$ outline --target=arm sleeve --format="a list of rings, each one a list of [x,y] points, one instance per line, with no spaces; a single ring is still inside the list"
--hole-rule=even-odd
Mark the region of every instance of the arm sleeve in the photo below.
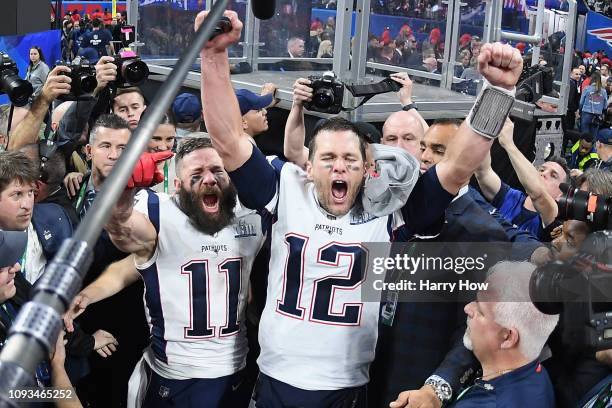
[[[237,190],[239,198],[242,204],[248,208],[258,210],[267,210],[273,214],[278,198],[278,194],[281,170],[285,163],[278,158],[274,158],[269,161],[256,146],[253,146],[253,150],[250,158],[239,168],[229,173],[229,175]]]
[[[464,303],[458,303],[457,313],[463,315],[459,317],[464,323],[459,324],[453,334],[453,338],[451,347],[441,363],[436,369],[432,375],[438,376],[445,380],[451,387],[453,391],[453,398],[456,398],[458,392],[466,382],[467,378],[474,374],[478,368],[479,364],[472,352],[467,349],[463,343],[463,337],[466,327],[463,309]]]
[[[410,237],[416,234],[423,235],[435,235],[439,233],[443,225],[445,216],[445,212],[454,197],[443,188],[439,180],[434,166],[419,178],[405,205],[401,210],[402,216],[405,223],[403,229],[406,237]]]

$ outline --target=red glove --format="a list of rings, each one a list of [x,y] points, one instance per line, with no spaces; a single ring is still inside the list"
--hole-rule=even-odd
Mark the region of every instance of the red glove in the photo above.
[[[172,157],[173,153],[170,151],[162,151],[164,152],[149,153],[145,153],[140,157],[133,170],[133,172],[128,182],[127,188],[130,189],[137,187],[143,187],[145,188],[150,187],[164,181],[164,175],[157,167],[158,163],[162,162]]]

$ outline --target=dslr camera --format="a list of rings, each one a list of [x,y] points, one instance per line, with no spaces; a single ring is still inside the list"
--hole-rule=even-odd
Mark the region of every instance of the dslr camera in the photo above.
[[[16,106],[23,106],[28,103],[33,91],[32,85],[27,81],[19,77],[19,72],[15,62],[10,57],[7,53],[0,51],[0,94],[7,94],[12,104]]]
[[[552,68],[544,66],[538,65],[533,66],[529,63],[525,63],[516,87],[516,92],[515,101],[510,112],[511,118],[530,122],[534,121],[535,111],[536,107],[535,103],[544,96],[553,92],[553,87],[554,73]]]
[[[307,77],[311,82],[310,86],[313,90],[313,94],[312,101],[305,103],[304,107],[309,110],[330,114],[337,114],[343,111],[350,111],[355,109],[366,103],[370,99],[376,95],[389,92],[397,92],[402,88],[397,82],[390,78],[386,78],[377,83],[358,85],[345,84],[337,80],[335,73],[331,71],[326,71],[321,77],[315,76]],[[342,105],[345,87],[355,97],[363,97],[360,103],[354,108],[343,108]]]
[[[309,76],[308,78],[311,82],[310,86],[313,90],[313,95],[312,100],[304,105],[306,109],[319,112],[331,114],[337,114],[341,112],[344,93],[344,84],[336,79],[334,72],[330,71],[326,71],[321,77],[315,76]]]
[[[95,68],[88,60],[81,57],[77,57],[70,63],[60,61],[55,64],[58,66],[65,66],[70,68],[71,72],[64,74],[72,79],[70,93],[58,98],[63,101],[74,101],[88,98],[93,93],[97,86]]]
[[[149,75],[149,70],[147,64],[140,59],[134,52],[126,52],[121,54],[113,55],[114,63],[117,67],[117,74],[116,79],[113,84],[114,87],[119,88],[124,88],[139,85],[147,79]]]

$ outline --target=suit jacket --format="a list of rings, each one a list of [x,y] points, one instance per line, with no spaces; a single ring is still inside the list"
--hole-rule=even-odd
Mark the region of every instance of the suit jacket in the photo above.
[[[388,406],[400,392],[421,388],[428,376],[437,375],[448,381],[455,395],[480,367],[472,352],[464,348],[463,341],[466,325],[466,316],[463,310],[466,302],[451,301],[447,302],[398,302],[393,324],[390,328],[380,323],[376,358],[371,370],[369,390],[369,406],[378,407]],[[434,241],[441,242],[505,242],[509,241],[502,227],[466,193],[453,201],[447,209],[445,223],[440,234]]]
[[[32,223],[41,244],[46,259],[50,261],[58,250],[65,239],[72,237],[73,233],[73,227],[67,212],[59,205],[52,203],[38,203],[34,205],[32,219]]]

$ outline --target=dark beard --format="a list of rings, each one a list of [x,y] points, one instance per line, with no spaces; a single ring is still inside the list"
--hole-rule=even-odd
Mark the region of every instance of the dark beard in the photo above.
[[[183,188],[179,188],[178,195],[179,199],[178,205],[181,210],[189,217],[191,225],[199,231],[209,235],[213,235],[229,225],[234,219],[234,211],[237,201],[237,195],[234,185],[231,183],[221,190],[221,196],[219,199],[219,213],[215,216],[205,213],[202,207],[202,200],[203,196],[206,191],[200,194],[194,191],[188,192]]]

